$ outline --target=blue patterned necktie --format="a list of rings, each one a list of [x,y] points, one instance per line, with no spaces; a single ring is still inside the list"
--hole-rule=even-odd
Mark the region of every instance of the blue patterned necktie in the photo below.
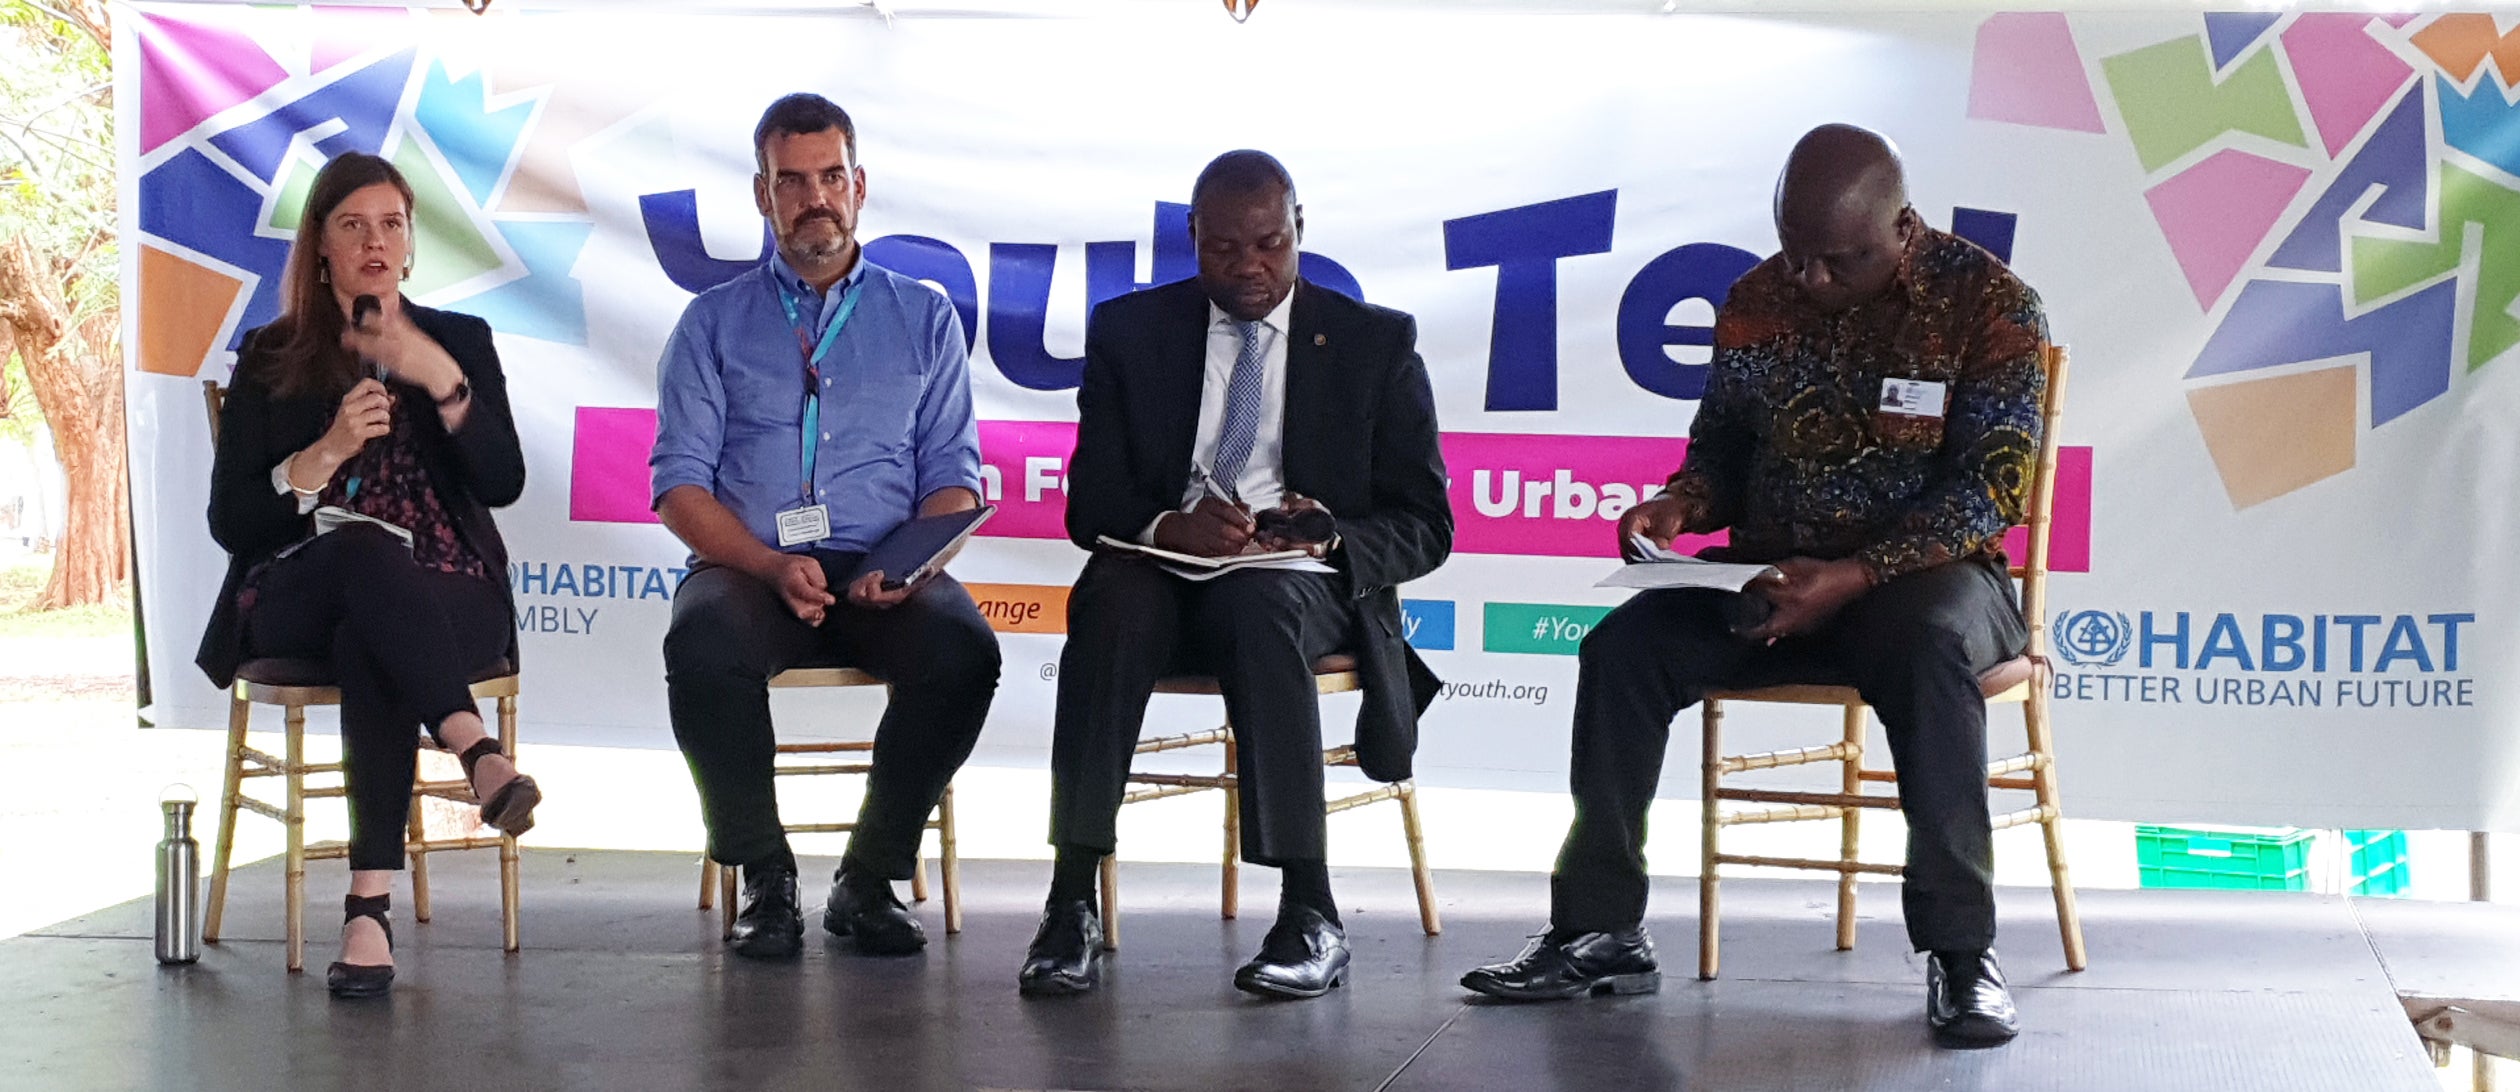
[[[1234,322],[1242,343],[1227,386],[1223,416],[1211,471],[1213,480],[1226,494],[1238,497],[1237,483],[1255,443],[1261,412],[1264,358],[1261,337],[1261,322]]]

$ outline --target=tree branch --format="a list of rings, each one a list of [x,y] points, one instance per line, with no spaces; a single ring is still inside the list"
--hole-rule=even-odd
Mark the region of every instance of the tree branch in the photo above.
[[[34,174],[39,185],[50,185],[49,172],[45,170],[44,165],[37,160],[32,150],[4,130],[0,130],[0,139],[5,139],[12,146],[16,148],[21,160]]]
[[[111,89],[113,85],[110,79],[63,97],[30,115],[25,119],[25,123],[30,125],[50,114],[73,104],[80,100]]]
[[[24,0],[27,5],[63,23],[76,27],[101,49],[111,54],[110,13],[94,11],[86,4],[80,4],[75,12],[66,12],[40,0]]]
[[[110,171],[109,166],[82,153],[88,151],[104,151],[101,145],[73,134],[59,132],[22,123],[17,125],[19,131],[29,136],[42,138],[52,144],[61,155],[78,160],[100,171]],[[13,119],[0,117],[0,124],[12,123]],[[22,154],[26,153],[25,145],[18,144]]]

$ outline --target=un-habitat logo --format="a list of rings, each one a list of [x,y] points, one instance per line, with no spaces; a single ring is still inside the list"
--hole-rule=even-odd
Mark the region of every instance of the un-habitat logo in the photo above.
[[[2385,428],[2452,394],[2461,374],[2515,358],[2520,336],[2520,72],[2520,28],[2506,33],[2495,14],[2204,12],[2194,33],[2091,59],[2063,13],[1999,13],[1981,25],[1976,42],[1969,117],[2119,140],[2143,172],[2143,196],[2185,286],[2214,329],[2179,380],[2216,472],[2234,508],[2248,508],[2353,469],[2362,432]]]
[[[2125,614],[2095,610],[2062,613],[2056,618],[2052,630],[2057,653],[2068,663],[2080,667],[2104,667],[2118,664],[2132,647],[2134,630]]]
[[[2473,707],[2477,682],[2470,671],[2477,614],[2467,611],[2416,613],[2258,613],[2141,610],[2134,614],[2102,609],[2068,609],[2053,616],[2050,631],[2055,652],[2064,665],[2053,673],[2053,698],[2070,701],[2312,708],[2420,710]]]

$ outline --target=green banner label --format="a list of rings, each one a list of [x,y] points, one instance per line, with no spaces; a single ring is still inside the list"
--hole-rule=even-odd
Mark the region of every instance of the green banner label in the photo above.
[[[1583,637],[1613,608],[1602,606],[1490,602],[1483,607],[1483,648],[1489,652],[1559,655],[1576,655]]]

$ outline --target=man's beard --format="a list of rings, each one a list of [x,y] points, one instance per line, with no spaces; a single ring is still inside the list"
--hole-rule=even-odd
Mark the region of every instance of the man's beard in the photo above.
[[[819,264],[837,260],[846,254],[850,245],[850,239],[836,217],[818,215],[809,217],[798,223],[786,248],[790,258],[804,263]],[[817,220],[831,224],[832,230],[828,235],[808,236],[805,229]]]
[[[844,237],[835,237],[809,242],[799,242],[792,249],[794,256],[816,264],[837,260],[846,252],[847,242]]]

